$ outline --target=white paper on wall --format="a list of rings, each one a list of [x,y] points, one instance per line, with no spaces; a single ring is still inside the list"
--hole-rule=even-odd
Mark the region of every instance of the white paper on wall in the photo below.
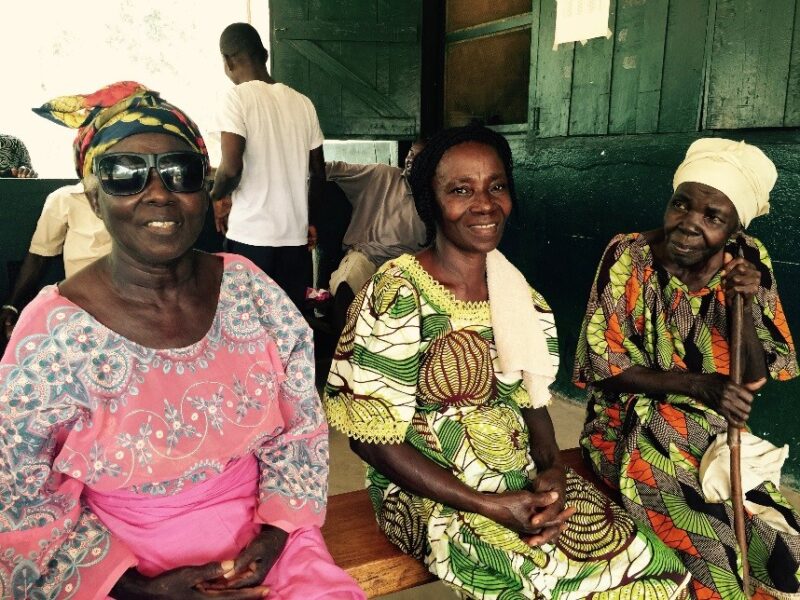
[[[577,41],[584,42],[589,39],[600,37],[611,37],[611,32],[608,26],[610,11],[610,0],[556,0],[557,4],[556,27],[555,31],[554,50],[559,44]]]

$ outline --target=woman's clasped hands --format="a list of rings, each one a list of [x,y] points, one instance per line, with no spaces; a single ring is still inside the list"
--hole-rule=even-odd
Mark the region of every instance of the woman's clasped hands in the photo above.
[[[113,591],[115,597],[124,600],[146,598],[153,600],[207,600],[211,599],[238,600],[259,600],[268,596],[270,589],[262,584],[270,569],[278,559],[289,535],[280,529],[264,525],[259,533],[237,558],[196,566],[173,569],[151,578],[146,577],[131,569],[121,578]]]
[[[484,515],[496,522],[518,533],[529,546],[536,546],[556,542],[559,536],[568,526],[567,520],[575,513],[574,507],[564,507],[566,491],[566,474],[562,466],[554,466],[539,473],[527,489],[496,494],[487,495],[489,505]]]

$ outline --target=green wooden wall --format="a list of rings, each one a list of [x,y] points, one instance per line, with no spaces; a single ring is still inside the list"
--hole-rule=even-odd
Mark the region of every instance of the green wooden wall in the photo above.
[[[800,126],[800,40],[797,34],[800,16],[795,0],[612,0],[609,24],[613,36],[590,40],[585,44],[563,44],[552,50],[556,0],[533,2],[533,19],[538,35],[533,36],[529,127],[532,135],[542,137],[696,131],[700,129],[725,129]]]
[[[585,394],[570,382],[575,348],[589,290],[602,250],[613,235],[623,232],[641,231],[659,227],[671,189],[672,176],[687,147],[699,134],[662,134],[541,140],[532,148],[523,137],[511,138],[519,200],[512,215],[502,247],[552,305],[559,334],[561,365],[554,391],[577,402],[585,402]],[[777,165],[780,177],[771,197],[771,213],[754,221],[749,230],[765,243],[771,254],[790,328],[800,342],[800,220],[800,132],[784,130],[734,133],[735,137],[759,145]],[[794,487],[800,487],[800,432],[796,406],[800,399],[800,381],[771,382],[760,392],[751,422],[756,433],[765,435],[776,444],[789,443],[792,450],[785,471]]]

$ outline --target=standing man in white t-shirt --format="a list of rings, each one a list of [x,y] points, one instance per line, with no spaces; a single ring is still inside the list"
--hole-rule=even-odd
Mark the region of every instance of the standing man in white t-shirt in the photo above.
[[[309,203],[321,199],[325,178],[323,138],[314,106],[307,97],[271,78],[266,65],[268,54],[257,31],[247,23],[234,23],[221,32],[220,45],[226,75],[236,85],[227,93],[218,116],[216,129],[220,132],[222,156],[211,193],[218,229],[227,235],[227,250],[248,257],[279,284],[299,308],[303,307],[306,287],[312,284],[312,260],[310,251],[316,240],[316,230],[309,222]],[[223,200],[230,195],[230,205]]]

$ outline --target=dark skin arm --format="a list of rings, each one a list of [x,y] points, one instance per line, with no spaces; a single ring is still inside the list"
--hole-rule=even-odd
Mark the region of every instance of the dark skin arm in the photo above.
[[[557,479],[558,464],[551,459],[550,466],[542,470],[549,473],[540,483],[534,482],[531,489],[494,494],[478,492],[460,481],[457,477],[424,456],[409,444],[370,444],[351,439],[350,446],[356,454],[402,488],[416,495],[426,497],[461,511],[480,514],[520,534],[530,545],[537,545],[553,539],[553,527],[557,532],[572,512],[555,510],[553,504],[558,502]],[[545,443],[548,449],[541,454],[546,457],[553,449]],[[538,431],[541,424],[538,417],[535,421]]]
[[[309,219],[309,230],[308,241],[309,249],[313,249],[316,245],[317,239],[317,233],[315,219],[315,207],[321,206],[326,178],[323,147],[319,146],[309,152],[309,180],[308,197]]]
[[[734,384],[727,375],[681,372],[663,372],[639,366],[634,366],[613,377],[596,382],[596,386],[605,391],[616,393],[638,393],[655,395],[668,394],[678,394],[692,397],[721,414],[732,425],[743,428],[749,417],[753,400],[753,393],[764,385],[768,372],[763,349],[758,339],[752,314],[752,303],[760,282],[760,275],[755,266],[742,258],[734,258],[726,253],[723,280],[727,303],[730,307],[735,294],[741,294],[744,300],[743,337],[743,379],[746,383],[742,385]]]
[[[574,507],[565,509],[566,491],[566,475],[565,468],[561,460],[552,421],[546,408],[522,408],[522,414],[529,431],[530,446],[532,458],[537,468],[537,476],[531,485],[531,490],[540,493],[556,494],[551,503],[535,517],[537,523],[542,530],[526,541],[531,545],[540,545],[544,543],[554,543],[567,526],[566,522],[575,511]]]
[[[221,132],[221,149],[222,155],[221,162],[215,173],[214,183],[210,195],[214,205],[216,226],[218,231],[224,234],[227,230],[227,217],[230,207],[227,212],[219,210],[217,204],[230,195],[236,188],[240,182],[243,166],[243,156],[246,144],[246,138],[229,132]]]
[[[13,290],[8,298],[4,303],[21,309],[24,302],[32,296],[44,270],[56,257],[48,257],[28,252],[24,258]],[[10,337],[19,315],[10,309],[2,309],[0,316],[2,318],[3,332],[7,340]]]
[[[166,599],[208,600],[216,598],[230,600],[256,600],[267,596],[269,590],[261,584],[283,549],[289,534],[278,528],[263,524],[262,530],[235,560],[229,559],[200,566],[174,569],[156,577],[149,578],[142,575],[135,569],[127,570],[112,589],[112,595],[119,600]]]

